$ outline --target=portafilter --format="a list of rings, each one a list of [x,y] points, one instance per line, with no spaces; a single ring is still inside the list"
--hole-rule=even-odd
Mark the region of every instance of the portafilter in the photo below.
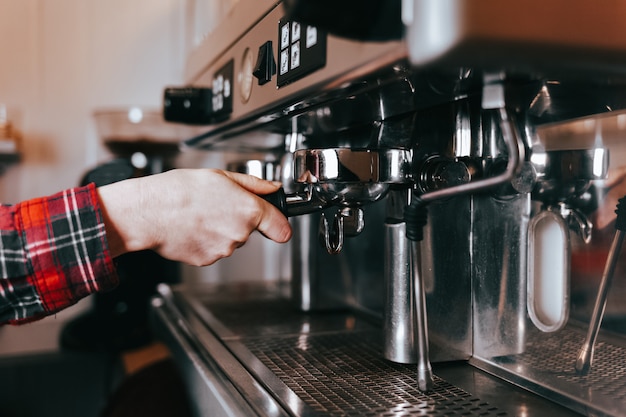
[[[286,217],[314,213],[332,206],[341,208],[334,218],[334,226],[332,231],[323,213],[320,225],[320,238],[329,253],[337,253],[342,249],[344,236],[354,236],[359,234],[364,226],[362,206],[382,199],[388,191],[391,184],[411,184],[410,168],[411,154],[409,150],[399,149],[371,150],[366,149],[331,148],[327,149],[307,149],[295,151],[293,157],[293,171],[294,181],[304,187],[300,192],[286,193],[282,190],[262,197],[279,208]]]

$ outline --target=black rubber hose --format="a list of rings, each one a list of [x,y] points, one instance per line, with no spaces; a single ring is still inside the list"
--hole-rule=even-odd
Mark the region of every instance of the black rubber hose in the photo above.
[[[415,197],[411,203],[411,204],[406,207],[404,213],[404,218],[406,226],[406,236],[409,240],[416,241],[423,241],[423,229],[427,222],[427,203],[423,202],[419,197]]]

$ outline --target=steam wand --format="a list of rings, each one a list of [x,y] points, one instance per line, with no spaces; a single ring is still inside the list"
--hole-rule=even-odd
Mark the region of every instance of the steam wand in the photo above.
[[[423,228],[427,221],[427,215],[426,204],[444,198],[478,192],[511,181],[519,171],[525,156],[525,149],[517,130],[504,105],[504,88],[502,84],[495,82],[486,84],[483,93],[483,100],[482,107],[486,110],[496,110],[496,115],[499,119],[499,124],[508,152],[508,161],[505,171],[498,175],[474,182],[464,183],[414,196],[412,202],[405,210],[406,236],[411,241],[412,261],[412,271],[414,276],[415,308],[415,338],[418,369],[418,388],[422,391],[429,391],[434,384],[432,370],[429,357],[428,334],[424,285],[421,278],[420,257],[420,242],[423,238]]]
[[[427,318],[424,284],[421,274],[420,251],[420,243],[423,239],[423,228],[427,222],[427,211],[426,204],[417,196],[405,210],[406,236],[411,242],[412,270],[414,289],[415,346],[416,350],[417,365],[418,387],[421,391],[426,392],[431,390],[434,384],[432,370],[429,357]]]
[[[588,330],[585,340],[579,352],[575,366],[576,372],[580,375],[587,375],[592,365],[595,345],[601,323],[605,310],[608,295],[612,282],[616,265],[624,238],[624,231],[626,231],[626,196],[619,200],[616,210],[617,217],[615,225],[616,231],[607,259]]]

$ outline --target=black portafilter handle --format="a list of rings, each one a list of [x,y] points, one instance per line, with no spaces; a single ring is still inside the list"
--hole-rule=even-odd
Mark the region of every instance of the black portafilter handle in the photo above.
[[[272,193],[259,196],[279,209],[285,217],[289,217],[289,214],[287,201],[287,197],[283,187],[280,188],[280,189]]]

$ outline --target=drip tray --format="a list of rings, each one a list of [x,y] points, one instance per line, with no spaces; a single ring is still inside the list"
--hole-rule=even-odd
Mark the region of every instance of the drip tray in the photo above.
[[[577,356],[585,338],[586,329],[574,323],[567,326],[562,330],[554,333],[541,333],[535,329],[529,330],[525,353],[518,355],[494,358],[486,360],[476,358],[471,360],[476,366],[560,403],[567,404],[571,408],[586,414],[601,415],[623,415],[626,408],[626,350],[624,338],[607,332],[602,333],[596,343],[593,364],[588,374],[583,376],[576,374],[575,367]]]
[[[465,362],[434,364],[435,386],[431,392],[423,393],[418,390],[415,365],[397,364],[383,359],[381,331],[378,326],[350,312],[304,313],[294,311],[288,301],[280,298],[271,299],[259,291],[236,291],[237,297],[231,300],[222,293],[217,297],[206,297],[195,291],[177,293],[178,304],[184,304],[221,342],[243,367],[286,411],[288,415],[301,416],[529,416],[571,416],[576,414],[571,411],[479,370]],[[257,294],[261,298],[256,300],[251,294]]]
[[[446,416],[461,415],[506,416],[507,412],[436,376],[434,389],[426,395],[417,389],[417,374],[413,366],[394,364],[383,359],[378,344],[369,333],[351,333],[297,337],[275,338],[271,340],[245,340],[245,345],[263,364],[303,401],[320,415],[339,416]]]

